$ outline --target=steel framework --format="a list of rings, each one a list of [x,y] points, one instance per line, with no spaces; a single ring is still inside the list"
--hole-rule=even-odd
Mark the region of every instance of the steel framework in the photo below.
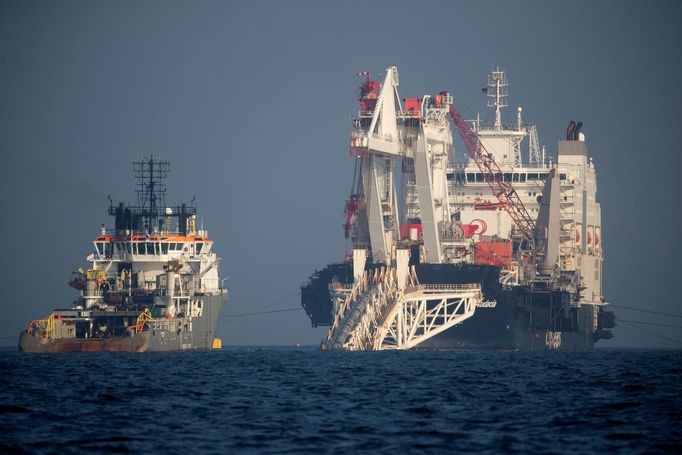
[[[432,286],[422,285],[415,291],[404,295],[393,307],[387,318],[377,331],[375,338],[375,346],[376,350],[397,349],[410,349],[438,334],[449,329],[474,315],[477,303],[482,302],[482,295],[479,283],[465,285],[436,285]]]
[[[365,272],[352,287],[338,287],[333,290],[337,300],[334,320],[327,337],[323,344],[324,349],[368,350],[411,349],[432,337],[460,323],[474,315],[476,307],[483,300],[480,284],[451,285],[420,285],[413,267],[407,276],[407,288],[400,289],[394,268],[383,268],[369,275]]]

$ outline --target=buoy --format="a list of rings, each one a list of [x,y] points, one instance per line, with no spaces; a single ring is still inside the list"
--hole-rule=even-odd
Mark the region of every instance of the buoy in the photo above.
[[[222,347],[222,343],[221,339],[216,337],[216,338],[213,339],[212,348],[213,349],[221,349]]]

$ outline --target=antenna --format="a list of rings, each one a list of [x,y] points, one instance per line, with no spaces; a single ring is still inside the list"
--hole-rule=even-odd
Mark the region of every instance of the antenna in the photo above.
[[[133,173],[136,180],[137,205],[125,205],[121,202],[116,206],[110,201],[109,214],[115,217],[115,228],[118,235],[147,234],[153,234],[171,231],[171,218],[177,218],[177,230],[182,235],[186,235],[187,227],[187,221],[197,213],[196,197],[189,206],[184,203],[170,207],[166,204],[166,180],[170,171],[170,163],[154,155],[150,155],[139,161],[133,161]]]
[[[153,155],[142,161],[137,161],[133,162],[133,167],[134,175],[138,182],[136,191],[137,195],[139,208],[144,212],[148,212],[148,216],[153,216],[162,214],[159,209],[165,209],[166,184],[164,182],[170,170],[170,163],[167,161],[161,161]]]
[[[488,98],[487,103],[487,107],[495,107],[495,118],[494,129],[499,131],[501,128],[501,108],[509,106],[506,98],[508,95],[508,82],[504,71],[498,67],[489,74],[486,93]]]
[[[144,230],[147,232],[156,232],[157,228],[157,219],[165,214],[166,203],[165,199],[166,193],[166,185],[164,181],[167,177],[171,164],[167,161],[161,161],[153,155],[151,155],[143,161],[133,162],[133,169],[134,175],[138,182],[136,191],[138,200],[138,207],[140,215],[144,218]]]

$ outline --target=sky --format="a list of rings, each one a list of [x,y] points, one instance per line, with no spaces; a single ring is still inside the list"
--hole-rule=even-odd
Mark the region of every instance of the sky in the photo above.
[[[510,83],[509,120],[516,106],[523,106],[525,119],[538,125],[540,142],[554,151],[570,119],[583,121],[590,155],[596,164],[605,256],[603,294],[610,303],[681,315],[678,275],[680,258],[680,159],[679,121],[682,117],[680,3],[672,1],[514,1],[240,1],[44,2],[3,0],[0,4],[0,183],[5,258],[0,264],[0,345],[13,345],[28,322],[76,300],[77,292],[66,285],[71,271],[83,266],[101,223],[113,224],[107,213],[108,199],[135,201],[132,161],[154,154],[172,162],[167,201],[199,200],[200,217],[222,259],[221,275],[228,278],[230,297],[218,329],[224,345],[319,343],[327,329],[313,329],[303,310],[233,318],[228,315],[300,307],[299,287],[314,270],[342,259],[347,246],[342,231],[344,201],[352,184],[353,164],[347,149],[352,116],[357,113],[357,71],[369,70],[378,77],[391,65],[399,68],[401,97],[416,97],[448,89],[469,117],[486,110],[481,89],[492,66],[505,67]],[[681,347],[682,319],[614,307],[618,319],[671,325],[667,327],[621,324],[612,340],[599,342],[602,347]]]

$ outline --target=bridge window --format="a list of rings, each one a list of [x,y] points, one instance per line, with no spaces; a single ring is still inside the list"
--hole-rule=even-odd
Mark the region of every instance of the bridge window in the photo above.
[[[161,249],[163,255],[168,254],[169,246],[169,244],[165,242],[161,243]]]
[[[195,250],[195,254],[200,254],[204,244],[200,242],[197,242],[196,245]]]

